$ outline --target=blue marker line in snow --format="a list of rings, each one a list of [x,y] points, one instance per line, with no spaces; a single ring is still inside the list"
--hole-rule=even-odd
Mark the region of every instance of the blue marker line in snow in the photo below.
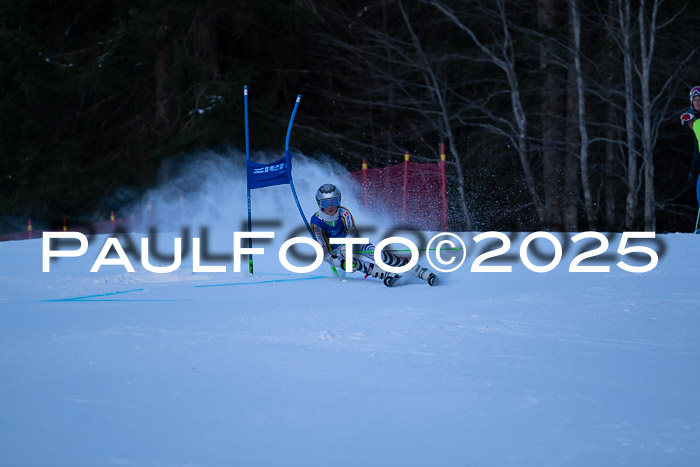
[[[140,288],[142,289],[137,289],[122,291],[111,292],[100,294],[86,296],[66,298],[62,299],[53,299],[41,300],[44,302],[50,302],[73,301],[86,301],[100,297],[105,297],[122,294],[134,292],[139,292],[147,289]]]
[[[319,279],[326,278],[330,278],[330,276],[313,276],[311,277],[305,277],[290,279],[276,279],[268,280],[253,282],[247,282],[249,281],[231,283],[219,284],[213,284],[195,285],[194,287],[202,288],[205,287],[220,287],[242,285],[250,285],[270,283],[286,282],[299,281]]]
[[[120,299],[98,298],[94,298],[92,299],[81,299],[51,300],[43,300],[48,302],[63,301],[91,302],[172,302],[193,301],[197,301],[194,299]]]
[[[192,299],[173,300],[169,299],[128,299],[106,298],[112,296],[135,292],[139,292],[152,289],[139,288],[130,290],[110,292],[99,294],[58,299],[52,299],[40,300],[43,302],[50,302],[103,301],[187,301]],[[329,278],[329,276],[314,276],[310,277],[304,277],[288,279],[275,279],[252,282],[245,281],[232,283],[195,285],[193,287],[199,288],[210,287],[220,287],[242,285],[250,285],[270,283],[287,282]]]

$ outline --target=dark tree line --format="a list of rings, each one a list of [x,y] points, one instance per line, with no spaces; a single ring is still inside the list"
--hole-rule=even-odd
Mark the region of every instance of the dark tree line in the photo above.
[[[250,86],[253,149],[282,149],[284,130],[296,93],[304,94],[293,142],[305,154],[327,153],[355,171],[363,158],[375,167],[399,162],[408,150],[416,161],[436,161],[440,142],[446,143],[449,168],[450,221],[453,229],[510,230],[690,230],[697,208],[691,187],[685,183],[691,148],[690,133],[680,127],[678,116],[688,106],[687,89],[700,82],[699,5],[683,0],[529,0],[474,2],[426,0],[255,0],[57,2],[8,0],[0,4],[0,230],[18,230],[26,217],[55,228],[63,216],[73,223],[103,218],[110,208],[126,206],[148,188],[165,160],[203,148],[243,147],[242,85]]]

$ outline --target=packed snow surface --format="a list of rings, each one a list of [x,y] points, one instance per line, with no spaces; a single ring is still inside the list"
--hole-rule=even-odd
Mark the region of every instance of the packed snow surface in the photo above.
[[[257,228],[276,232],[274,240],[256,244],[266,252],[255,256],[255,274],[232,271],[232,232],[241,228],[212,227],[209,264],[226,266],[226,272],[194,272],[191,254],[184,257],[180,268],[168,274],[149,273],[132,254],[133,274],[118,265],[104,265],[96,272],[89,272],[109,235],[91,236],[87,254],[53,260],[49,272],[42,272],[42,239],[0,243],[0,465],[83,465],[458,466],[681,466],[700,465],[700,304],[698,236],[681,234],[659,235],[648,244],[659,256],[658,266],[645,273],[624,272],[616,263],[644,264],[650,257],[618,254],[621,234],[610,234],[606,254],[580,264],[610,266],[610,272],[568,272],[574,256],[600,243],[574,244],[569,233],[555,235],[564,247],[561,263],[549,272],[535,273],[525,266],[518,250],[528,234],[512,234],[507,255],[483,261],[484,266],[512,265],[512,272],[470,272],[478,255],[501,246],[498,240],[474,242],[475,233],[459,233],[467,248],[466,262],[456,271],[442,274],[435,288],[414,278],[393,289],[356,273],[336,279],[326,264],[311,272],[297,275],[284,269],[276,256],[292,218],[300,226],[294,204],[287,197],[282,225]],[[530,246],[532,263],[547,264],[553,256],[550,241],[541,238]],[[312,214],[315,179],[299,188],[307,215]],[[172,251],[177,230],[158,234],[158,248]],[[268,215],[274,203],[261,204],[262,194],[254,193],[255,209]],[[365,217],[350,198],[344,200],[361,225]],[[245,210],[245,190],[234,199]],[[148,234],[131,233],[134,243]],[[383,232],[370,235],[377,244]]]

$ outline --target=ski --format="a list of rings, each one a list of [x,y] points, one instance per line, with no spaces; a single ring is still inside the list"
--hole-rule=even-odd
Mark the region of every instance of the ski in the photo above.
[[[427,281],[430,286],[435,286],[438,280],[438,276],[431,272],[427,280]]]
[[[426,268],[417,267],[412,271],[414,275],[418,278],[427,282],[431,286],[436,285],[438,280],[438,276],[430,271]],[[393,287],[399,285],[404,282],[399,280],[404,276],[400,274],[387,273],[383,280],[384,285],[388,287]]]
[[[387,273],[383,280],[384,285],[388,287],[393,287],[397,285],[399,280],[402,276],[403,275],[392,273]]]
[[[380,269],[375,263],[360,260],[356,258],[353,261],[353,270],[365,273],[365,278],[372,277],[379,279],[388,287],[392,287],[404,282],[400,279],[405,275],[385,271]],[[416,265],[409,272],[414,276],[426,282],[432,287],[437,283],[438,277],[427,268],[425,268],[420,265]],[[343,271],[345,268],[345,260],[341,260],[340,267]]]
[[[437,281],[437,276],[427,268],[417,265],[416,266],[411,272],[417,277],[422,280],[426,281],[430,286],[434,286]]]

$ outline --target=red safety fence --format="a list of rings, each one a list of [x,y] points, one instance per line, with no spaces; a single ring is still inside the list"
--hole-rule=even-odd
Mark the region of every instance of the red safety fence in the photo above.
[[[371,210],[387,214],[395,223],[414,227],[423,230],[448,231],[446,187],[444,151],[441,151],[441,161],[434,163],[416,163],[410,161],[410,156],[406,152],[404,163],[381,168],[368,169],[365,160],[360,171],[352,172],[347,176],[363,191],[355,194],[362,200],[365,207]]]

